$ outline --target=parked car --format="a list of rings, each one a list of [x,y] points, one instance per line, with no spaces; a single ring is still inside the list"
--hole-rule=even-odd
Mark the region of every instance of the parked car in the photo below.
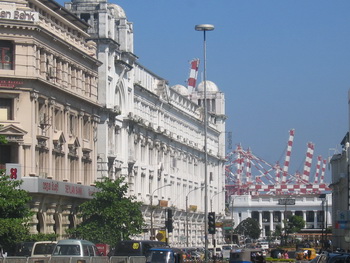
[[[52,253],[57,243],[57,241],[39,241],[34,243],[31,253],[31,257],[44,257],[51,256]]]
[[[80,240],[68,239],[66,240],[62,240],[58,241],[53,251],[52,256],[53,257],[57,257],[61,256],[68,257],[66,256],[75,257],[89,257],[100,256],[100,254],[98,251],[97,247],[92,242],[84,240]]]
[[[216,246],[215,249],[215,257],[218,259],[223,259],[222,247],[220,246]]]
[[[26,257],[30,257],[31,255],[33,246],[35,242],[30,242],[31,241],[27,242],[21,242],[16,244],[15,250],[14,252],[9,254],[9,256],[15,256]]]
[[[350,253],[346,253],[340,252],[342,253],[337,252],[333,253],[324,252],[316,257],[312,261],[312,263],[346,263],[350,262]]]

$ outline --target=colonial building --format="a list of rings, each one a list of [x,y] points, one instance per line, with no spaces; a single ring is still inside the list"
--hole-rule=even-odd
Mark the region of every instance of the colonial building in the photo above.
[[[331,193],[318,195],[314,194],[282,195],[231,195],[231,200],[229,205],[231,210],[231,218],[234,223],[234,227],[238,226],[242,221],[248,218],[252,218],[258,221],[262,231],[261,238],[271,237],[278,227],[283,231],[285,220],[294,215],[302,217],[305,222],[305,226],[299,233],[292,237],[305,240],[316,241],[326,240],[326,229],[332,227],[332,197]],[[290,201],[285,202],[286,198]]]
[[[31,221],[30,233],[58,233],[62,239],[65,235],[65,229],[77,225],[76,206],[90,198],[95,189],[93,185],[97,178],[97,153],[96,149],[97,137],[97,128],[101,108],[98,102],[98,68],[101,64],[96,58],[96,43],[86,40],[89,36],[86,32],[88,25],[53,1],[29,0],[0,1],[1,13],[0,22],[0,134],[7,138],[8,144],[0,146],[0,160],[1,168],[6,168],[11,177],[24,180],[23,187],[34,197],[29,206],[35,213]]]
[[[332,214],[333,224],[333,246],[341,248],[346,250],[350,250],[350,191],[349,162],[349,130],[345,135],[341,142],[342,147],[342,151],[334,155],[331,160],[332,174],[332,182],[331,187],[333,190],[333,209],[334,213]],[[350,98],[350,89],[349,91],[348,98]],[[348,106],[350,107],[350,103]]]
[[[98,162],[97,173],[98,177],[116,178],[121,176],[125,177],[129,187],[129,194],[137,197],[144,205],[142,209],[146,224],[143,234],[135,238],[149,239],[156,237],[161,240],[167,235],[165,231],[166,212],[169,208],[173,212],[174,228],[169,237],[170,244],[178,246],[204,246],[204,198],[205,168],[203,102],[203,83],[190,92],[186,87],[179,85],[170,86],[167,81],[137,62],[137,57],[133,53],[133,24],[127,20],[125,12],[120,6],[100,0],[94,1],[80,1],[67,2],[64,6],[90,25],[88,32],[97,45],[97,57],[103,64],[99,69],[99,100],[106,112],[101,112],[101,120],[98,127],[98,149],[97,158]],[[224,203],[225,125],[225,102],[224,95],[213,82],[207,82],[208,89],[207,100],[210,109],[208,121],[207,146],[208,160],[207,164],[208,186],[208,198],[212,197],[212,209],[216,212],[218,220],[224,215],[225,208]],[[223,241],[222,232],[218,228],[217,235],[219,243]]]

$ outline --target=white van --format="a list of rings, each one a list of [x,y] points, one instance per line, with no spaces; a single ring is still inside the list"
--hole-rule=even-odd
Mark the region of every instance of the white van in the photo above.
[[[215,255],[217,259],[223,259],[222,247],[219,245],[218,244],[215,248]]]
[[[46,257],[51,256],[52,253],[57,243],[57,241],[39,241],[34,243],[31,253],[31,257]]]
[[[66,239],[68,240],[62,240],[58,241],[55,247],[51,256],[54,257],[60,257],[58,256],[67,257],[89,257],[100,256],[100,254],[96,246],[92,242],[84,240]]]

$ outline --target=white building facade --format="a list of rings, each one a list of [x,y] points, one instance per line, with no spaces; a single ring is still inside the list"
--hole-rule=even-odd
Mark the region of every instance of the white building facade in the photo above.
[[[304,195],[286,196],[282,195],[278,196],[266,195],[234,195],[230,196],[230,203],[229,205],[232,219],[234,223],[234,227],[236,227],[244,220],[248,218],[252,218],[258,221],[262,231],[261,237],[265,238],[270,235],[276,230],[276,226],[280,226],[283,230],[285,220],[289,217],[295,215],[302,217],[305,222],[305,226],[299,234],[305,233],[305,237],[313,239],[318,239],[320,242],[322,233],[326,233],[326,229],[332,226],[332,194],[328,193],[323,196],[314,194]],[[288,205],[281,205],[281,199],[292,199],[294,204]]]
[[[129,186],[129,194],[137,197],[137,201],[143,202],[142,212],[146,223],[143,235],[134,238],[145,239],[152,238],[151,229],[153,229],[153,235],[162,239],[164,235],[167,208],[173,210],[173,232],[168,235],[170,244],[176,246],[204,246],[204,216],[205,207],[204,196],[205,168],[203,102],[204,95],[202,82],[190,95],[186,87],[179,85],[170,87],[168,82],[137,62],[137,58],[133,53],[133,25],[127,19],[125,12],[120,6],[102,1],[86,1],[67,2],[65,7],[92,26],[88,31],[97,45],[97,57],[103,64],[99,69],[99,101],[107,111],[101,115],[98,130],[98,177],[118,178],[124,176]],[[207,81],[207,102],[209,106],[207,139],[208,165],[208,202],[219,220],[225,214],[224,187],[225,145],[225,97],[215,84]],[[223,242],[222,231],[218,227],[216,237],[219,243]]]

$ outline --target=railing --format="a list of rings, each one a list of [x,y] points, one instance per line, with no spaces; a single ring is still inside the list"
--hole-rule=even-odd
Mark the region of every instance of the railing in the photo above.
[[[58,257],[12,257],[0,258],[0,263],[146,263],[146,257],[140,256],[129,257],[115,256],[110,257],[105,256],[97,257],[65,257]],[[191,260],[187,259],[183,262],[190,263],[199,263],[204,262],[204,260],[196,259]],[[217,259],[215,260],[211,259],[207,262],[214,263],[227,263],[229,260],[221,260]]]

